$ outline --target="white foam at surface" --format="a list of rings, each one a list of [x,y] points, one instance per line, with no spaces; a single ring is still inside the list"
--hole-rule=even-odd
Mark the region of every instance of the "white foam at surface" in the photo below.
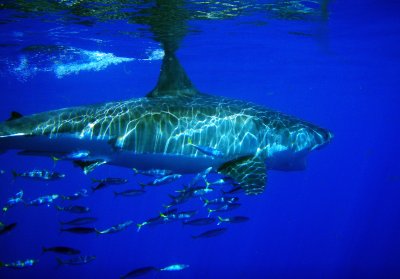
[[[149,51],[148,50],[149,55],[148,58],[144,59],[141,60],[149,61],[158,60],[162,60],[164,56],[165,55],[164,50],[160,49],[155,49],[157,50],[154,50],[149,53]]]
[[[96,51],[83,51],[80,53],[88,58],[86,62],[80,63],[76,63],[63,64],[55,66],[54,71],[57,77],[61,78],[67,75],[73,74],[77,74],[81,71],[99,71],[104,69],[111,65],[116,65],[125,62],[130,62],[136,60],[135,58],[118,57],[110,53],[104,53]]]
[[[164,59],[164,51],[161,49],[153,49],[146,51],[147,58],[138,59],[134,58],[116,56],[112,53],[107,53],[96,51],[91,51],[73,48],[72,47],[68,49],[69,53],[61,53],[53,54],[49,53],[49,57],[34,62],[36,55],[21,55],[17,61],[8,61],[9,69],[20,81],[26,81],[37,73],[44,72],[53,72],[57,78],[62,78],[69,75],[78,74],[82,71],[101,71],[112,65],[117,65],[121,63],[136,61],[152,61]],[[74,61],[70,62],[73,55],[75,57]]]

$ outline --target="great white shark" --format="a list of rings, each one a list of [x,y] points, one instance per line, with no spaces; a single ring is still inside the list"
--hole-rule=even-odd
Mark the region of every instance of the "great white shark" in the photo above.
[[[0,124],[0,151],[19,150],[20,154],[53,156],[71,160],[83,167],[104,163],[143,170],[156,169],[170,170],[180,174],[197,173],[210,167],[215,171],[231,178],[243,188],[247,194],[259,194],[264,190],[267,178],[267,170],[298,170],[304,168],[306,156],[312,151],[326,145],[333,137],[332,133],[311,123],[299,119],[249,102],[200,93],[192,84],[173,52],[165,54],[157,86],[144,97],[120,101],[61,109],[25,116],[17,115]],[[203,147],[219,151],[223,156],[213,157],[193,146]],[[85,150],[85,156],[78,159],[67,155]]]

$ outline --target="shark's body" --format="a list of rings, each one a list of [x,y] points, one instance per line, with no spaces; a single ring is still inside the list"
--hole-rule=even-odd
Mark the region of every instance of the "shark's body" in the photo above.
[[[301,120],[248,102],[213,96],[185,90],[181,91],[161,90],[160,81],[155,90],[146,97],[124,101],[81,107],[69,108],[46,112],[11,120],[0,124],[0,150],[17,149],[24,154],[60,156],[84,150],[88,154],[82,161],[103,161],[113,165],[142,169],[166,169],[181,173],[197,173],[211,166],[215,170],[232,177],[249,193],[256,194],[261,192],[266,182],[266,169],[292,170],[303,168],[305,156],[311,151],[329,142],[332,136],[328,131]],[[203,153],[192,145],[212,148],[221,152],[224,156],[216,158]]]

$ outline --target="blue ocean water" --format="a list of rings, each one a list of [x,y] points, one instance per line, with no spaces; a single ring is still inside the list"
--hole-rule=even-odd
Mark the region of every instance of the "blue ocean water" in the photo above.
[[[335,137],[329,145],[309,155],[306,171],[290,172],[269,171],[267,191],[257,197],[239,194],[241,207],[222,216],[241,215],[251,218],[246,223],[223,225],[228,229],[224,234],[208,239],[194,239],[190,236],[218,226],[190,227],[177,222],[145,227],[138,233],[135,224],[120,233],[106,235],[78,235],[61,232],[59,221],[71,220],[75,215],[57,211],[53,206],[30,207],[18,204],[0,217],[0,221],[7,224],[17,222],[16,229],[0,237],[0,261],[7,263],[30,258],[40,260],[35,266],[19,270],[0,268],[0,278],[116,278],[136,268],[151,266],[159,268],[178,263],[191,266],[181,271],[148,273],[144,278],[399,278],[400,238],[400,206],[400,171],[398,141],[400,55],[398,50],[400,22],[395,1],[371,1],[335,1],[328,4],[328,19],[321,16],[290,19],[268,16],[259,11],[223,20],[191,20],[187,23],[192,31],[183,40],[176,54],[195,86],[202,92],[250,101],[309,121],[332,131]],[[60,108],[142,97],[156,86],[162,60],[162,47],[150,37],[140,32],[141,26],[120,21],[98,22],[92,26],[55,21],[51,15],[15,17],[12,10],[1,9],[0,50],[2,95],[0,119],[7,119],[11,111],[17,111],[25,115]],[[55,165],[51,158],[18,155],[11,151],[0,156],[0,168],[6,172],[0,176],[0,206],[22,189],[27,200],[50,194],[68,195],[93,185],[91,178],[119,177],[128,179],[130,187],[149,179],[143,176],[134,176],[132,170],[104,165],[87,175],[67,161],[60,161]],[[57,200],[56,204],[63,206],[77,204],[91,207],[91,216],[97,217],[96,228],[104,229],[131,219],[136,224],[158,215],[173,193],[194,177],[188,175],[178,182],[149,189],[144,195],[136,197],[114,197],[113,191],[127,189],[129,185],[111,186],[76,202]],[[94,262],[79,266],[59,266],[56,259],[69,257],[42,252],[42,247],[63,245],[80,249],[83,255],[96,255]],[[65,179],[48,182],[14,179],[11,173],[31,170],[36,168],[53,170],[67,174]],[[195,199],[181,206],[186,210],[196,209],[203,218],[207,213],[200,200]]]

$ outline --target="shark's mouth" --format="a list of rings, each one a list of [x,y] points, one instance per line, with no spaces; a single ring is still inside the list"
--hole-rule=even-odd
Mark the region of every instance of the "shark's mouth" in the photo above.
[[[315,134],[317,135],[315,136],[317,144],[314,147],[313,146],[311,150],[318,150],[325,146],[325,145],[329,144],[334,137],[334,135],[333,133],[329,131],[324,129],[320,129],[320,132]]]

